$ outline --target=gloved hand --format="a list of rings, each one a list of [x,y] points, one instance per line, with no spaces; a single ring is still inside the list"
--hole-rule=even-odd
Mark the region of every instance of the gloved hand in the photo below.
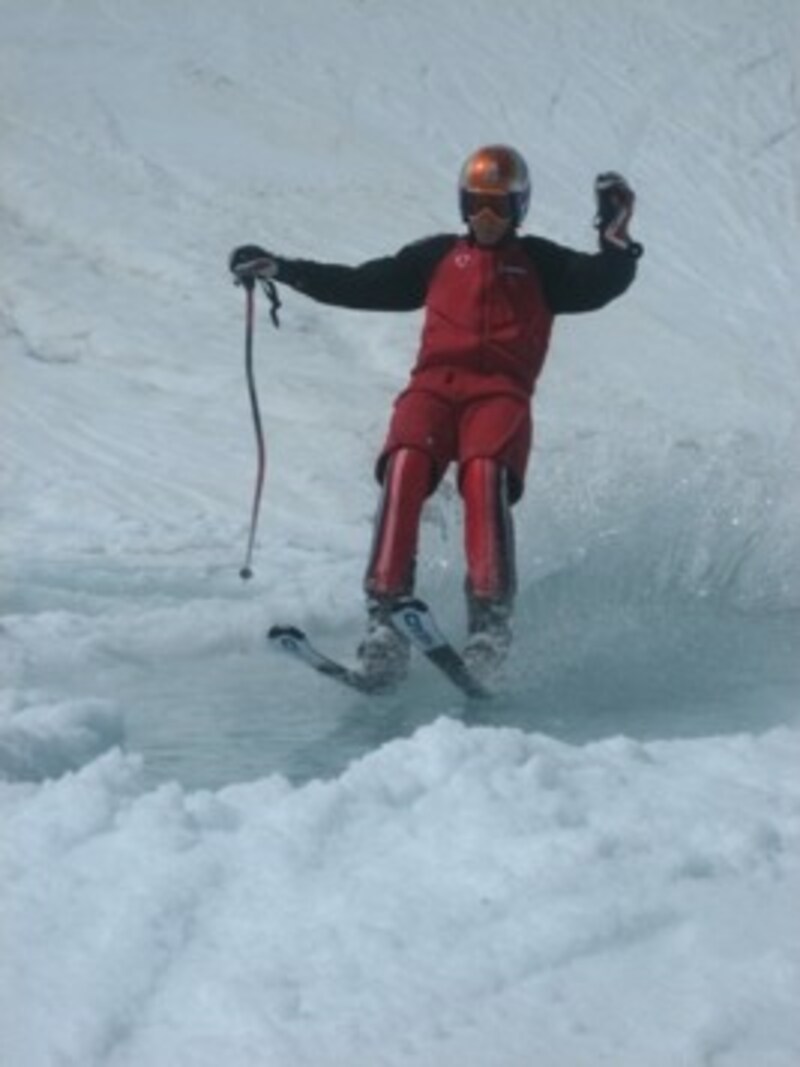
[[[628,227],[633,213],[635,202],[635,194],[624,177],[618,173],[609,171],[600,174],[596,177],[594,187],[597,207],[594,224],[600,233],[601,244],[608,244],[635,257],[641,256],[643,250],[641,245],[631,239],[628,234]]]
[[[278,270],[278,258],[257,245],[243,245],[233,250],[229,258],[229,268],[237,279],[256,279],[270,280],[276,277]]]

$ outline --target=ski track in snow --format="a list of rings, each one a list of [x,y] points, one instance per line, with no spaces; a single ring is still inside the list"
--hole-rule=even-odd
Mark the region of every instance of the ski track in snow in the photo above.
[[[393,1064],[788,1067],[800,1061],[792,1010],[800,988],[796,901],[800,802],[796,784],[800,617],[798,314],[800,9],[793,0],[530,2],[272,4],[87,0],[79,5],[0,2],[0,385],[0,592],[0,873],[0,1026],[9,1067]],[[647,249],[634,289],[603,313],[559,321],[535,405],[536,442],[525,500],[517,508],[520,584],[515,653],[496,701],[470,707],[420,660],[404,693],[377,701],[351,695],[267,653],[263,636],[272,621],[301,621],[326,650],[350,656],[361,628],[361,580],[375,499],[371,466],[414,352],[420,317],[352,314],[285,293],[279,332],[259,305],[255,346],[269,464],[253,582],[239,582],[256,463],[242,368],[243,300],[224,269],[230,247],[253,239],[288,255],[355,262],[455,225],[454,179],[465,152],[490,139],[517,143],[533,165],[531,229],[573,246],[592,247],[592,177],[610,166],[628,175],[639,193],[635,233]],[[418,587],[451,635],[464,630],[459,503],[451,478],[426,509]]]

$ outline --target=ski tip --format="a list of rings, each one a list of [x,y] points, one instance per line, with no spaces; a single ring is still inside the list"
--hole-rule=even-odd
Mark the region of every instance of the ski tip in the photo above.
[[[427,603],[420,598],[412,596],[400,597],[396,602],[394,609],[395,613],[405,610],[412,610],[419,613],[430,614],[430,609]]]
[[[297,627],[288,625],[273,625],[268,631],[267,636],[269,640],[278,640],[288,637],[297,640],[302,640],[305,636],[302,630]]]
[[[305,635],[299,626],[270,626],[268,636],[271,640],[276,637],[305,637]]]

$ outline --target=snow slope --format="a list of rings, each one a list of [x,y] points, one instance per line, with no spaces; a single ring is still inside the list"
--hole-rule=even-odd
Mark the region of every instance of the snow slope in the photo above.
[[[238,2],[229,12],[210,2],[0,2],[0,335],[2,339],[0,621],[0,1030],[9,1067],[241,1064],[598,1065],[795,1065],[800,1055],[791,1009],[798,996],[798,639],[800,635],[798,266],[800,9],[792,0],[507,2]],[[520,631],[507,690],[489,709],[469,709],[420,663],[405,694],[374,703],[338,691],[263,650],[263,629],[278,618],[304,620],[333,651],[349,654],[361,623],[360,582],[375,499],[370,467],[415,348],[418,315],[367,315],[324,308],[286,291],[280,332],[260,305],[255,343],[270,462],[253,583],[240,583],[255,456],[242,368],[243,299],[224,269],[230,247],[253,239],[286,254],[355,262],[456,224],[454,179],[464,154],[488,140],[510,140],[528,156],[535,180],[529,228],[575,247],[592,247],[593,174],[613,166],[639,190],[636,235],[647,247],[636,287],[604,313],[559,321],[535,408],[537,442],[527,495],[519,507]],[[419,586],[453,634],[463,627],[458,500],[450,480],[425,513]]]

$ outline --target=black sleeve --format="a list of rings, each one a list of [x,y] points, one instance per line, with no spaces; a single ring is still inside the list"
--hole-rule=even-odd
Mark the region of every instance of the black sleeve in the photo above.
[[[425,302],[429,280],[437,263],[456,239],[448,234],[423,239],[403,248],[394,255],[373,259],[356,266],[279,258],[276,280],[286,284],[319,302],[359,310],[402,311],[418,309]]]
[[[608,246],[593,254],[576,251],[538,237],[524,237],[522,243],[538,269],[547,302],[554,314],[571,313],[595,310],[604,306],[627,289],[635,277],[637,260],[634,256]]]

